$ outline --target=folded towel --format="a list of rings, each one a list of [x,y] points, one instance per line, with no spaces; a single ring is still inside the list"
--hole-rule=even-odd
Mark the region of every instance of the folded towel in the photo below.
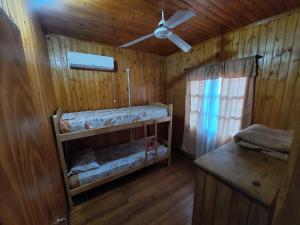
[[[291,147],[293,136],[293,131],[284,130],[276,129],[269,128],[263,125],[259,124],[255,124],[251,126],[238,132],[234,137],[235,142],[240,145],[247,148],[263,152],[265,154],[270,155],[276,158],[287,159],[290,147]]]

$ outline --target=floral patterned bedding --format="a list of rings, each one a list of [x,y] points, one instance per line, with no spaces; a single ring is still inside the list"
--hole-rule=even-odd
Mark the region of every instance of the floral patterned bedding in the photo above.
[[[131,122],[143,121],[152,119],[156,119],[168,116],[168,109],[162,106],[152,105],[145,106],[138,106],[122,108],[111,109],[91,111],[87,111],[67,113],[63,113],[60,122],[60,127],[61,133],[66,133],[70,132],[81,131],[89,129],[109,127],[112,126],[133,123]]]
[[[145,154],[144,139],[140,139],[132,142],[119,145],[95,151],[96,159],[99,166],[98,168],[87,171],[77,174],[69,176],[69,182],[71,188],[75,188],[80,186],[111,175],[116,174],[139,164],[142,164],[145,160]],[[157,148],[158,157],[162,157],[167,155],[167,147],[161,144],[158,144],[158,150]],[[147,160],[151,160],[156,154],[154,149],[150,149],[147,153],[148,153]],[[72,164],[70,169],[72,171]]]

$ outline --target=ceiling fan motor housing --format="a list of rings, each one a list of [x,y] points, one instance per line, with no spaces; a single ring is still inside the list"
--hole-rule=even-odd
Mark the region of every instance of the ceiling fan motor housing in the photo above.
[[[167,27],[163,26],[156,28],[154,32],[154,35],[156,38],[163,39],[167,38],[168,32],[169,34],[169,29]]]

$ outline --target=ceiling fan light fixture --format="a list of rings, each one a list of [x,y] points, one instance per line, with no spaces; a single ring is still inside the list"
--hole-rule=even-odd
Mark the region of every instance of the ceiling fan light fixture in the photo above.
[[[170,30],[166,27],[163,26],[156,28],[154,32],[154,36],[159,39],[166,39],[168,35],[169,31]]]

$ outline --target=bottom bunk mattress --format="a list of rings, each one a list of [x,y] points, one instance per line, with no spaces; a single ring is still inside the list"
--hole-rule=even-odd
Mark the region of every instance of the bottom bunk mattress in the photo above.
[[[147,151],[147,159],[145,157],[145,146],[144,139],[140,139],[132,142],[123,144],[94,151],[90,149],[86,151],[82,150],[71,158],[77,157],[75,160],[71,160],[71,164],[69,172],[69,180],[70,188],[73,189],[81,186],[87,184],[91,183],[109,176],[118,174],[125,171],[130,168],[141,165],[147,160],[151,160],[155,157],[161,158],[168,154],[167,147],[164,145],[158,143],[157,150],[157,156],[153,147]],[[82,161],[80,163],[78,166],[78,161]]]

